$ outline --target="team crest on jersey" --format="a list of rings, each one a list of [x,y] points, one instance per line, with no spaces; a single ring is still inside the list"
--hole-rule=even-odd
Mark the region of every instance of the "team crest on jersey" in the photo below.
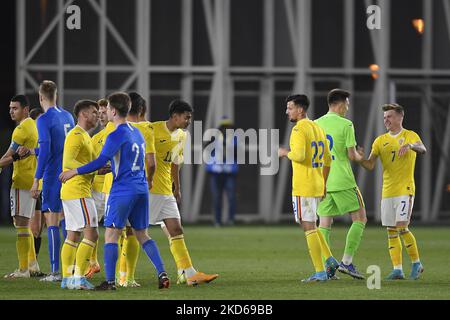
[[[403,144],[405,140],[404,138],[400,138],[402,139],[398,139],[400,140],[398,141],[400,145],[404,145]]]

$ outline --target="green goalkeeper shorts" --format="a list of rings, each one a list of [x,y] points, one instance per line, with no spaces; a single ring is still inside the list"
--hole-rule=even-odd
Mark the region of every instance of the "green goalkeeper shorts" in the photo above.
[[[326,196],[320,203],[318,207],[318,216],[339,216],[348,213],[356,211],[365,206],[363,199],[358,187],[353,188],[340,191],[332,192],[327,192]]]

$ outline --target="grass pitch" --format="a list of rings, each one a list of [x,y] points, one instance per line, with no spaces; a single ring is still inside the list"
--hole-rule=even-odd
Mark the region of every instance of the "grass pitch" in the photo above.
[[[420,280],[386,281],[382,280],[380,289],[368,290],[366,280],[356,280],[339,273],[341,280],[318,283],[302,284],[300,280],[310,275],[314,269],[308,254],[304,234],[297,225],[287,226],[240,226],[217,229],[209,226],[185,226],[186,240],[194,265],[198,270],[208,273],[219,273],[219,278],[214,282],[196,287],[188,287],[184,285],[176,285],[176,270],[174,261],[170,253],[167,240],[157,226],[151,228],[150,233],[158,244],[172,283],[170,290],[158,290],[155,272],[145,254],[141,251],[135,279],[143,286],[139,288],[119,288],[114,292],[102,292],[63,290],[59,288],[59,283],[41,283],[36,278],[28,279],[4,279],[3,275],[13,271],[17,266],[17,258],[15,248],[15,230],[11,227],[0,228],[0,300],[9,299],[30,299],[34,300],[61,299],[67,300],[76,299],[123,299],[140,300],[144,299],[181,300],[213,300],[242,299],[251,300],[266,299],[270,300],[327,299],[450,299],[450,278],[448,270],[450,263],[450,228],[430,227],[420,227],[412,228],[417,240],[425,270]],[[355,263],[363,274],[369,265],[378,265],[381,269],[382,279],[391,271],[391,266],[387,248],[386,230],[380,227],[368,227],[365,232]],[[337,227],[332,230],[331,240],[333,252],[338,261],[342,256],[347,228]],[[44,231],[39,263],[43,272],[48,272],[49,267],[46,232]],[[410,275],[410,260],[403,249],[403,262],[405,274]],[[104,229],[100,228],[101,244],[99,250],[100,263],[104,262],[102,249]],[[99,284],[103,279],[104,275],[103,271],[93,277],[92,283]]]

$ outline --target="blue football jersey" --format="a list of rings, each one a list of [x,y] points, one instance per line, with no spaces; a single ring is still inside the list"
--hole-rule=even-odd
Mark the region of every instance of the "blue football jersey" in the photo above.
[[[145,142],[143,137],[139,130],[128,123],[125,123],[118,126],[115,131],[109,134],[100,155],[109,158],[111,162],[111,167],[114,179],[110,194],[119,195],[130,195],[148,193],[148,185],[145,172]]]
[[[38,162],[35,177],[40,179],[44,177],[44,179],[58,177],[62,170],[62,160],[65,138],[69,131],[75,127],[74,120],[71,114],[62,108],[56,106],[49,109],[42,116],[38,118],[37,122],[39,150]]]

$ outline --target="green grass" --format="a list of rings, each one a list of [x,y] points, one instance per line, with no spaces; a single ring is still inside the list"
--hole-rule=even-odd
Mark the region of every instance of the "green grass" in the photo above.
[[[176,269],[165,238],[159,228],[155,227],[150,230],[151,235],[157,242],[169,273],[173,281],[170,289],[161,291],[157,289],[157,282],[153,266],[149,262],[145,254],[141,252],[136,274],[137,281],[143,286],[135,289],[121,288],[114,292],[94,292],[63,290],[59,288],[59,284],[40,282],[36,279],[0,279],[0,299],[159,299],[170,300],[211,299],[215,300],[236,299],[274,299],[278,300],[305,299],[450,299],[450,279],[448,270],[450,263],[450,233],[448,228],[428,227],[412,228],[417,240],[425,270],[420,281],[381,281],[381,289],[369,290],[365,281],[357,281],[339,273],[341,280],[322,283],[302,284],[299,280],[310,275],[313,270],[307,250],[303,233],[297,226],[241,226],[218,229],[204,226],[185,226],[186,241],[195,267],[204,272],[221,274],[215,282],[195,287],[175,285]],[[369,265],[379,265],[383,278],[390,272],[391,266],[387,248],[386,231],[380,227],[372,227],[366,229],[362,243],[355,261],[359,270],[364,273]],[[0,228],[0,272],[2,276],[16,268],[17,260],[15,249],[15,230],[11,228]],[[332,232],[332,248],[336,257],[340,258],[343,252],[346,232],[346,228],[336,227]],[[42,271],[47,272],[49,266],[45,231],[39,261]],[[409,275],[410,265],[409,258],[404,251],[403,261],[405,274]],[[103,272],[94,277],[93,284],[99,284],[104,277]],[[104,228],[99,231],[103,239]],[[99,254],[102,263],[102,247]]]

